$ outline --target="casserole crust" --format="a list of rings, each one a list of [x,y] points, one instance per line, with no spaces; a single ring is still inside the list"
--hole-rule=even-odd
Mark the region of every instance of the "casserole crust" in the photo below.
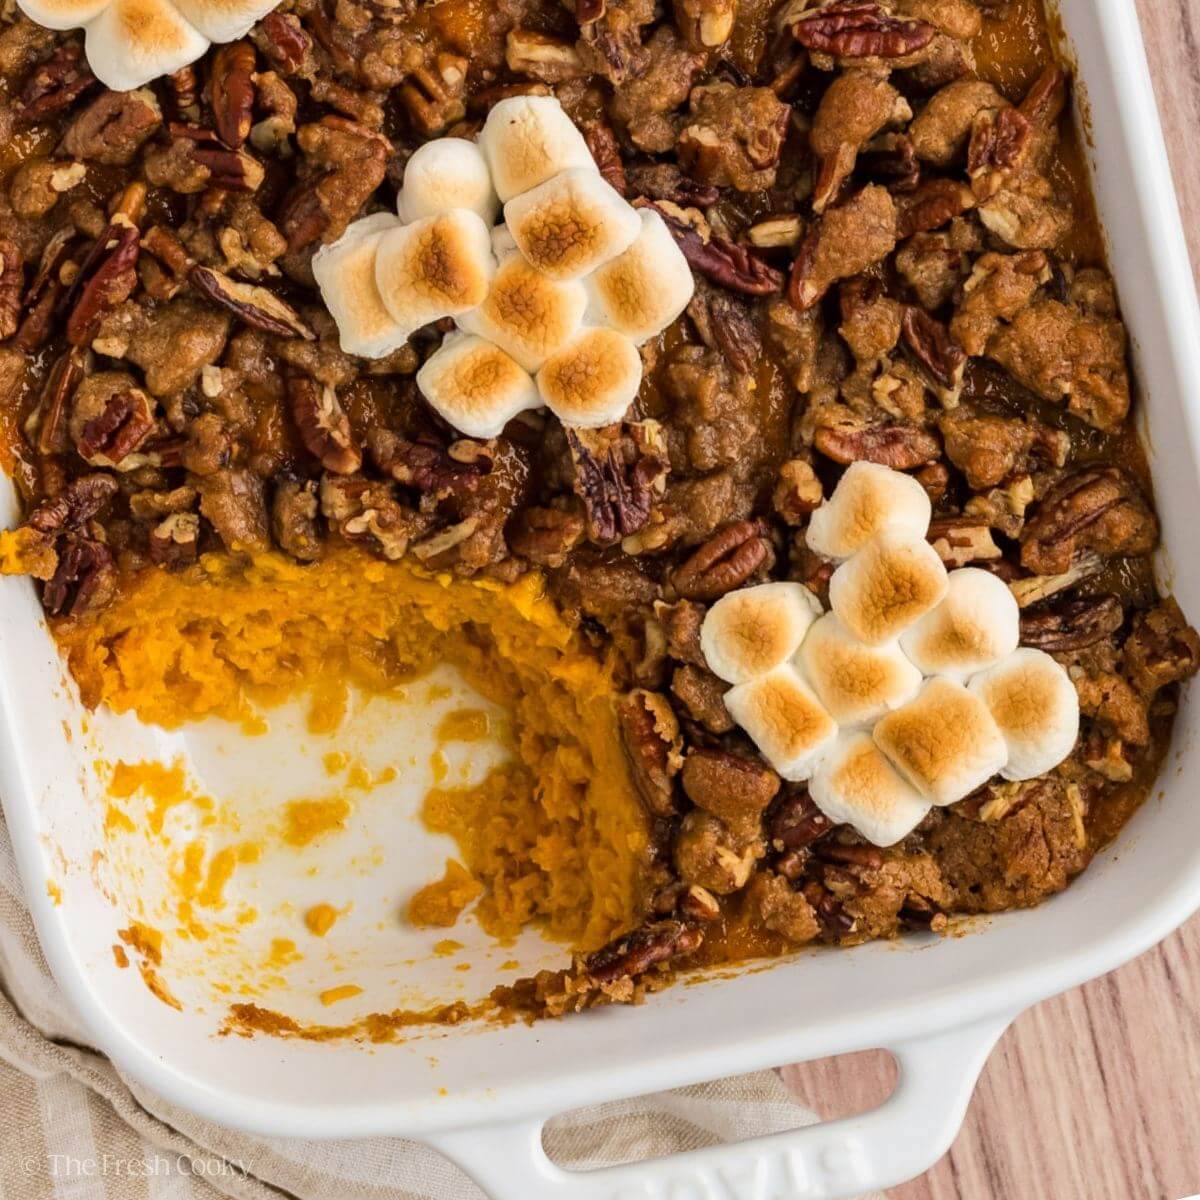
[[[86,696],[170,721],[200,715],[249,691],[314,683],[247,660],[238,604],[263,605],[264,575],[295,581],[276,613],[309,593],[325,650],[342,638],[349,556],[415,563],[349,589],[368,604],[385,591],[401,606],[374,640],[391,648],[432,575],[546,592],[564,626],[551,662],[503,640],[501,606],[454,598],[444,606],[493,631],[481,654],[517,665],[516,706],[538,671],[595,677],[609,719],[584,738],[573,720],[551,736],[588,746],[611,789],[615,823],[594,838],[568,829],[573,855],[541,862],[546,886],[632,836],[610,893],[604,887],[524,912],[591,953],[500,998],[536,1014],[637,997],[680,965],[726,961],[821,940],[842,944],[945,924],[947,915],[1030,905],[1066,885],[1144,797],[1159,765],[1178,681],[1195,671],[1200,643],[1172,602],[1159,599],[1149,561],[1158,536],[1145,462],[1130,425],[1125,339],[1066,108],[1067,76],[1052,60],[1043,16],[1024,0],[761,5],[682,0],[668,13],[643,4],[502,5],[486,13],[449,1],[414,12],[304,3],[272,13],[244,40],[139,93],[108,93],[92,83],[77,40],[16,19],[2,32],[9,141],[0,286],[0,366],[10,463],[30,516],[3,544],[6,566],[43,580],[43,600]],[[742,585],[788,578],[825,600],[833,562],[808,550],[803,531],[846,464],[865,459],[913,474],[935,504],[929,540],[947,566],[980,566],[1007,581],[1022,608],[1021,643],[1051,652],[1073,677],[1084,719],[1078,746],[1063,766],[1033,782],[990,782],[886,851],[829,822],[802,786],[784,785],[734,726],[698,641],[706,607]],[[520,417],[491,442],[462,438],[431,416],[412,380],[444,332],[431,326],[379,361],[346,356],[312,285],[311,254],[391,199],[413,148],[443,133],[473,135],[492,103],[522,90],[555,94],[580,128],[609,183],[660,212],[692,266],[697,288],[686,317],[643,348],[643,389],[624,421],[600,430],[571,429],[542,414]],[[184,688],[163,712],[154,697],[180,647],[139,645],[143,623],[203,606],[221,677],[210,708]],[[468,860],[496,909],[506,867],[526,853],[519,840]],[[559,761],[535,768],[515,821],[531,827],[546,810],[535,783],[562,775]],[[477,583],[437,584],[460,598]]]

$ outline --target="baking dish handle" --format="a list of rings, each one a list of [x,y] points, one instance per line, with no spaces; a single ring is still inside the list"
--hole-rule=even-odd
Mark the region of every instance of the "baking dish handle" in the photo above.
[[[958,1132],[983,1063],[1013,1015],[1006,1015],[897,1045],[892,1051],[899,1067],[899,1084],[884,1104],[869,1112],[733,1144],[715,1146],[652,1160],[586,1171],[566,1170],[549,1161],[542,1146],[543,1118],[430,1134],[428,1142],[461,1166],[493,1200],[798,1200],[836,1200],[895,1185],[924,1172],[946,1152]]]

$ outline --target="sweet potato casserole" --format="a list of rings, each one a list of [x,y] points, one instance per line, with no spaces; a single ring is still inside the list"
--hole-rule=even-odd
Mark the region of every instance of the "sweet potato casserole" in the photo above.
[[[535,923],[576,951],[569,966],[500,989],[494,1002],[536,1016],[637,999],[685,968],[947,927],[950,917],[1033,905],[1068,885],[1149,793],[1166,748],[1178,685],[1200,666],[1200,638],[1154,580],[1158,528],[1146,460],[1133,428],[1127,344],[1072,121],[1070,83],[1037,0],[501,0],[286,0],[216,20],[205,3],[117,0],[56,17],[40,0],[19,0],[0,25],[0,439],[26,516],[0,539],[0,570],[31,576],[84,700],[167,726],[214,715],[252,725],[272,702],[306,694],[314,728],[337,728],[350,689],[389,694],[447,661],[512,716],[508,759],[476,787],[431,791],[422,817],[457,840],[461,857],[409,905],[408,920],[449,927],[467,906],[501,939]]]

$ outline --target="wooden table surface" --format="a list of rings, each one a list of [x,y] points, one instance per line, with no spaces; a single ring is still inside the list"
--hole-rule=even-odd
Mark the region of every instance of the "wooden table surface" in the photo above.
[[[1200,1193],[1200,914],[1160,946],[1115,973],[1028,1010],[1006,1032],[985,1067],[961,1133],[948,1155],[923,1177],[889,1191],[889,1200],[1180,1200]],[[1195,273],[1200,282],[1200,158],[1194,149],[1200,130],[1200,0],[1137,0]],[[788,1078],[800,1100],[827,1116],[869,1108],[888,1092],[895,1073],[886,1055],[860,1054],[789,1068]]]

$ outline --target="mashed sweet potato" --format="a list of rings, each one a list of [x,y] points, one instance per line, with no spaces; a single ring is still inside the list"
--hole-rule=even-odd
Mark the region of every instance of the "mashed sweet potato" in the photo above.
[[[615,687],[610,666],[587,650],[542,593],[539,577],[531,573],[512,585],[435,576],[345,550],[306,567],[272,554],[242,562],[210,555],[182,573],[149,570],[129,581],[111,607],[84,620],[59,622],[55,630],[86,703],[136,712],[141,719],[168,727],[215,714],[257,728],[261,707],[304,691],[311,696],[310,723],[325,730],[336,726],[352,684],[376,694],[398,689],[440,662],[450,662],[485,697],[511,714],[511,756],[474,788],[437,787],[428,795],[423,816],[430,827],[456,838],[462,860],[485,893],[476,912],[488,931],[506,938],[533,921],[580,949],[591,949],[638,922],[648,833],[622,751],[613,705]]]

